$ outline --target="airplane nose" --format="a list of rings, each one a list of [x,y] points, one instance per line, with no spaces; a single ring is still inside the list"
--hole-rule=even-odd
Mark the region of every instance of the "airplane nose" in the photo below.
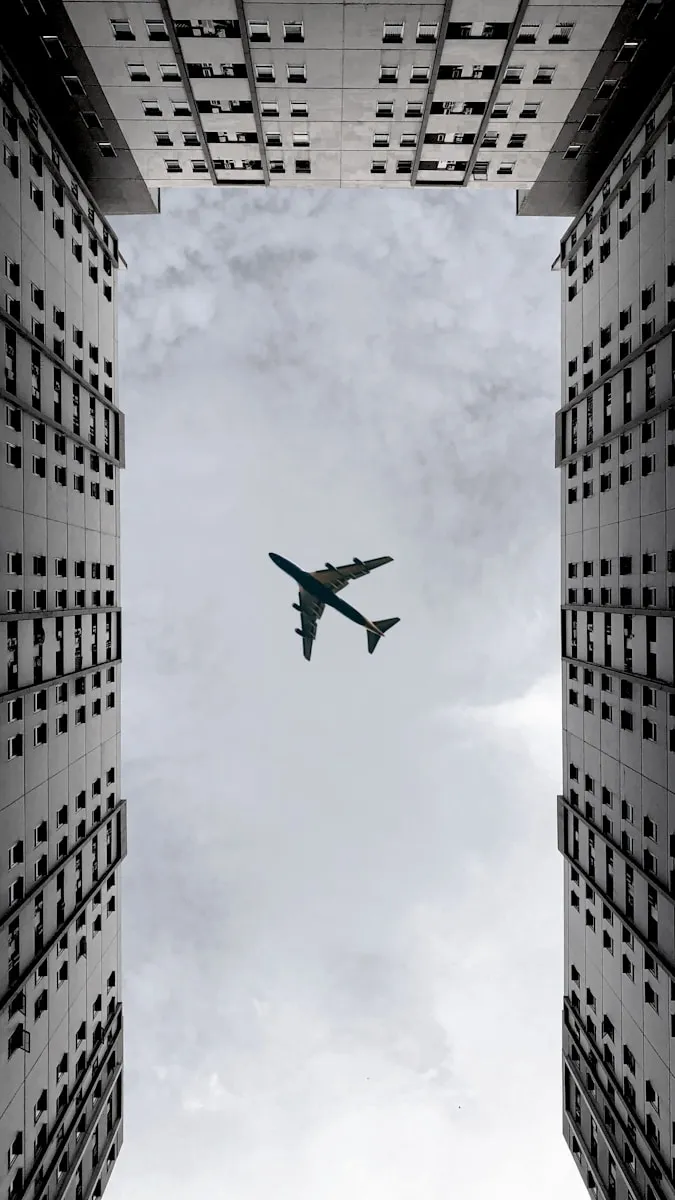
[[[273,552],[269,552],[269,556],[271,560],[275,565],[279,565],[280,561],[280,556]]]

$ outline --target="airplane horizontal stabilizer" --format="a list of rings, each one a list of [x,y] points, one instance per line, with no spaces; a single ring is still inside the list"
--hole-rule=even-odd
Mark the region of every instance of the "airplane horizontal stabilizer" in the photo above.
[[[399,622],[400,618],[394,618],[381,620],[373,623],[378,630],[383,634],[394,625]],[[381,637],[370,630],[367,630],[368,650],[371,655],[381,639]]]

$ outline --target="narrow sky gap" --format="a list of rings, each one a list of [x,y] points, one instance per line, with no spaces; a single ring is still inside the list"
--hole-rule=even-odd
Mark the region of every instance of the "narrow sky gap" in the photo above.
[[[116,222],[129,270],[120,280],[120,392],[127,417],[127,470],[123,478],[124,754],[130,825],[124,912],[126,1112],[125,1148],[107,1189],[112,1200],[174,1199],[190,1191],[236,1200],[446,1199],[540,1198],[543,1177],[551,1200],[586,1194],[560,1131],[560,1021],[562,986],[561,862],[556,849],[555,797],[560,785],[558,628],[558,494],[553,462],[553,418],[559,395],[559,277],[551,271],[564,221],[516,219],[513,194],[242,192],[165,194],[162,216]],[[293,632],[292,591],[266,555],[272,548],[307,567],[391,553],[395,564],[349,587],[349,600],[367,614],[402,617],[371,659],[361,630],[326,612],[309,665]]]

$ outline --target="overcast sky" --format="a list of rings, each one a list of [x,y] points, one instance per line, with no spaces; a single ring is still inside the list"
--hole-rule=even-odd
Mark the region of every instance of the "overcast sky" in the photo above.
[[[516,218],[512,192],[224,190],[163,193],[163,215],[117,222],[129,270],[120,274],[120,402],[127,415],[127,468],[123,478],[123,790],[129,801],[129,854],[124,868],[125,1146],[107,1193],[111,1200],[393,1200],[541,1200],[587,1195],[561,1135],[562,862],[556,848],[556,794],[560,786],[558,500],[552,427],[559,400],[559,276],[551,272],[564,222]],[[371,659],[364,631],[329,611],[321,621],[311,665],[303,660],[292,582],[271,565],[271,549],[311,569],[360,557],[393,554],[395,562],[349,588],[348,599],[372,618],[402,618]]]

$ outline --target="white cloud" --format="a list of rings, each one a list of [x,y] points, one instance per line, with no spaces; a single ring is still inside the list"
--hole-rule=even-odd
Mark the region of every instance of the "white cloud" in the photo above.
[[[160,219],[119,223],[130,270],[122,284],[122,353],[129,464],[124,483],[125,783],[129,801],[129,857],[125,868],[126,1146],[109,1187],[110,1198],[172,1200],[187,1190],[235,1200],[333,1200],[346,1194],[386,1200],[541,1196],[570,1199],[578,1176],[560,1135],[561,881],[555,818],[559,747],[554,680],[557,667],[557,485],[550,462],[558,384],[557,280],[548,273],[561,223],[517,222],[511,196],[300,192],[173,195]],[[353,587],[353,601],[371,616],[403,618],[372,659],[361,631],[329,613],[322,619],[312,664],[304,663],[294,630],[293,589],[266,559],[276,549],[313,568],[327,560],[392,552],[396,563]]]

